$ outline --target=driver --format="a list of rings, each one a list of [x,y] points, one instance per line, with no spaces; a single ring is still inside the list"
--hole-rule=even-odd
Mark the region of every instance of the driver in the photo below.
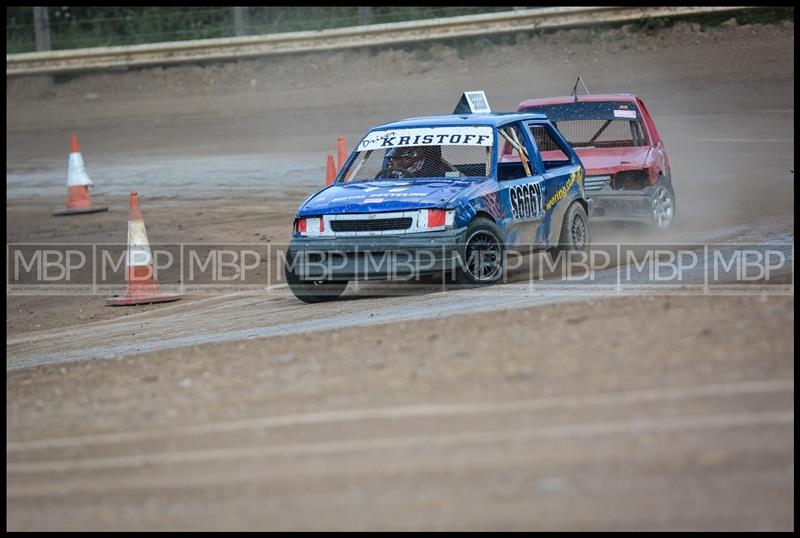
[[[456,168],[443,160],[440,146],[413,146],[409,147],[390,148],[386,153],[388,168],[379,175],[383,177],[389,176],[404,177],[444,177],[446,172],[458,172]]]
[[[402,147],[398,148],[392,148],[387,151],[386,155],[389,168],[401,172],[404,177],[420,177],[416,174],[421,171],[426,161],[422,148],[418,147]]]

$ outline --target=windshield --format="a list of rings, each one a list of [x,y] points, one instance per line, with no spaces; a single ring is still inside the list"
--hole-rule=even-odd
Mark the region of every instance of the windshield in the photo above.
[[[639,114],[634,104],[630,102],[606,101],[608,102],[581,102],[525,107],[524,112],[546,113],[551,121],[573,147],[580,148],[603,147],[603,148],[644,146],[648,144]],[[539,148],[543,151],[556,148]]]
[[[491,150],[493,146],[493,133],[491,127],[478,126],[474,127],[446,127],[397,129],[386,131],[372,131],[358,145],[355,158],[344,174],[344,182],[352,182],[378,180],[480,177],[488,177],[491,171]]]

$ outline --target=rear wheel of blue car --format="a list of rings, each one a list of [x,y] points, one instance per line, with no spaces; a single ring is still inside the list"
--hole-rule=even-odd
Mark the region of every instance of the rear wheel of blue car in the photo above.
[[[559,239],[558,245],[546,251],[552,262],[560,262],[565,256],[565,254],[572,252],[583,252],[588,255],[590,243],[589,220],[585,210],[580,202],[574,201],[569,207],[563,219]]]
[[[472,286],[487,285],[497,282],[503,276],[503,244],[502,233],[495,223],[488,219],[479,217],[474,219],[469,226],[465,237],[465,241],[459,250],[461,257],[455,275],[457,284]]]
[[[341,296],[347,287],[348,281],[323,281],[301,280],[294,271],[293,268],[287,266],[285,269],[285,274],[288,286],[294,295],[300,300],[307,303],[317,303],[336,300]]]

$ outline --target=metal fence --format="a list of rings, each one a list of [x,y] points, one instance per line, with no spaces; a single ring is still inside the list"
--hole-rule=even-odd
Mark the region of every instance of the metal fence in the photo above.
[[[703,17],[705,21],[714,20],[721,21],[733,14],[745,21],[767,21],[793,19],[794,9],[739,6],[673,6],[651,7],[629,6],[602,6],[598,7],[550,7],[530,9],[500,8],[479,14],[442,16],[431,18],[439,13],[438,8],[391,8],[396,9],[419,9],[419,11],[397,11],[392,14],[406,13],[415,18],[398,22],[375,23],[378,8],[367,18],[354,7],[361,24],[308,31],[310,24],[331,24],[331,19],[309,19],[303,22],[307,31],[288,31],[294,27],[284,26],[282,32],[203,39],[188,39],[126,45],[7,54],[6,76],[16,76],[63,73],[114,68],[131,68],[192,62],[203,62],[240,59],[262,56],[331,51],[356,48],[417,45],[443,40],[482,38],[526,32],[540,32],[563,28],[592,27],[600,25],[634,23],[641,28],[660,28],[679,17]],[[242,19],[241,8],[208,8],[227,11],[233,19],[234,32],[261,32],[247,19]],[[155,38],[166,39],[165,35],[156,33]],[[193,27],[187,22],[184,29]],[[417,18],[424,15],[430,18],[424,19]],[[335,10],[341,8],[318,8]],[[450,10],[461,8],[440,8]],[[317,8],[297,8],[301,10]]]
[[[26,7],[7,7],[7,53],[19,53],[40,50],[62,50],[79,48],[102,47],[226,37],[320,30],[344,27],[507,11],[515,9],[507,6],[493,7],[454,7],[368,6],[232,7],[55,7],[37,8]],[[40,31],[49,34],[49,47],[41,44],[37,47],[37,38],[35,10],[39,10]]]

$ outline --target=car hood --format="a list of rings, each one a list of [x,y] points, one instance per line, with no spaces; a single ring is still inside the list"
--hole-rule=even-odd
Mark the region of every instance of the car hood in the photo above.
[[[468,187],[483,179],[456,179],[445,180],[416,180],[412,181],[394,180],[369,181],[346,184],[334,184],[314,195],[303,204],[297,212],[297,216],[307,216],[323,214],[336,214],[411,210],[425,208],[443,208],[448,201]]]
[[[648,155],[652,148],[647,147],[609,148],[576,148],[575,150],[582,162],[586,170],[587,175],[612,174],[625,170],[641,169],[647,167]]]

